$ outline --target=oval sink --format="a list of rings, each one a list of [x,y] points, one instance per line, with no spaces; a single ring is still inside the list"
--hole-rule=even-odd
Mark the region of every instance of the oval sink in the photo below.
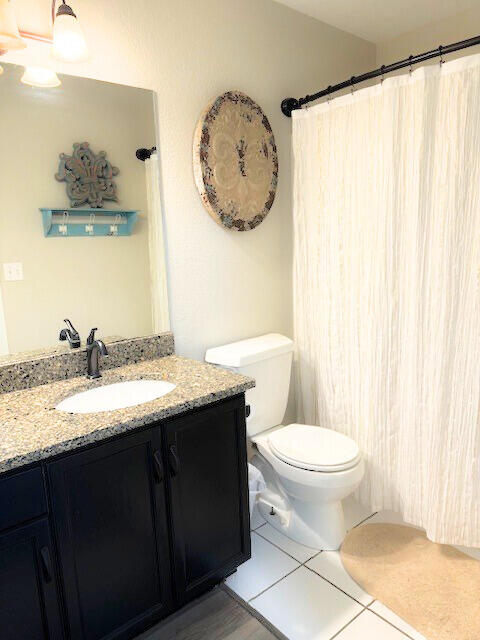
[[[177,386],[170,382],[154,380],[139,380],[116,383],[99,387],[86,391],[78,393],[62,401],[56,406],[57,410],[70,413],[93,413],[111,411],[145,403],[163,396],[172,391]]]

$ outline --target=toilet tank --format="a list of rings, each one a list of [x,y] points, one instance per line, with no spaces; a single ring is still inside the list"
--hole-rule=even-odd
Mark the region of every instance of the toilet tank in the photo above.
[[[207,350],[205,358],[207,362],[222,366],[238,373],[254,378],[256,382],[256,387],[246,391],[246,402],[250,407],[250,414],[247,420],[247,435],[251,437],[281,423],[287,407],[294,345],[291,339],[279,334],[272,333],[244,340]]]

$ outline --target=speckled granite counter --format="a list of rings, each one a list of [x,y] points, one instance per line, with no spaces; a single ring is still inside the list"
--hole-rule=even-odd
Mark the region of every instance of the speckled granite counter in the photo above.
[[[0,394],[0,473],[32,463],[151,423],[243,392],[255,385],[253,380],[207,364],[172,355],[103,371],[103,377],[92,382],[83,377],[78,377],[43,385],[30,389]],[[173,391],[158,399],[132,407],[109,412],[89,414],[69,414],[58,411],[54,408],[59,401],[80,391],[112,383],[143,378],[148,379],[160,379],[172,382],[177,385]]]

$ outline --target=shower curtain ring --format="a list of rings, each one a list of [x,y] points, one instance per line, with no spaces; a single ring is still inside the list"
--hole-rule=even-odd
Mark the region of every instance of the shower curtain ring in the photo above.
[[[410,55],[409,58],[409,73],[411,77],[413,70],[413,55]]]
[[[384,75],[385,65],[382,65],[381,68],[381,84],[382,86],[385,78],[384,77]]]
[[[354,91],[355,76],[352,76],[350,81],[351,85],[351,94],[353,97]]]
[[[443,46],[441,45],[439,45],[438,50],[439,48],[440,59],[440,63],[439,61],[440,67],[444,64],[443,53]]]
[[[327,102],[330,103],[331,99],[331,93],[332,87],[330,84],[327,88]]]

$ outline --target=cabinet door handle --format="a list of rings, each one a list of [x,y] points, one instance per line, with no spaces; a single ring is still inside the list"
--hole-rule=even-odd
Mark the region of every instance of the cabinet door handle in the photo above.
[[[157,480],[158,482],[162,482],[164,477],[163,469],[163,465],[162,461],[161,452],[157,450],[157,451],[154,452],[153,456]]]
[[[40,555],[45,582],[49,583],[52,579],[52,571],[50,553],[48,547],[42,547],[40,550]]]
[[[180,469],[180,462],[177,451],[176,447],[173,443],[169,448],[170,456],[170,464],[172,476],[176,476],[179,473]]]

